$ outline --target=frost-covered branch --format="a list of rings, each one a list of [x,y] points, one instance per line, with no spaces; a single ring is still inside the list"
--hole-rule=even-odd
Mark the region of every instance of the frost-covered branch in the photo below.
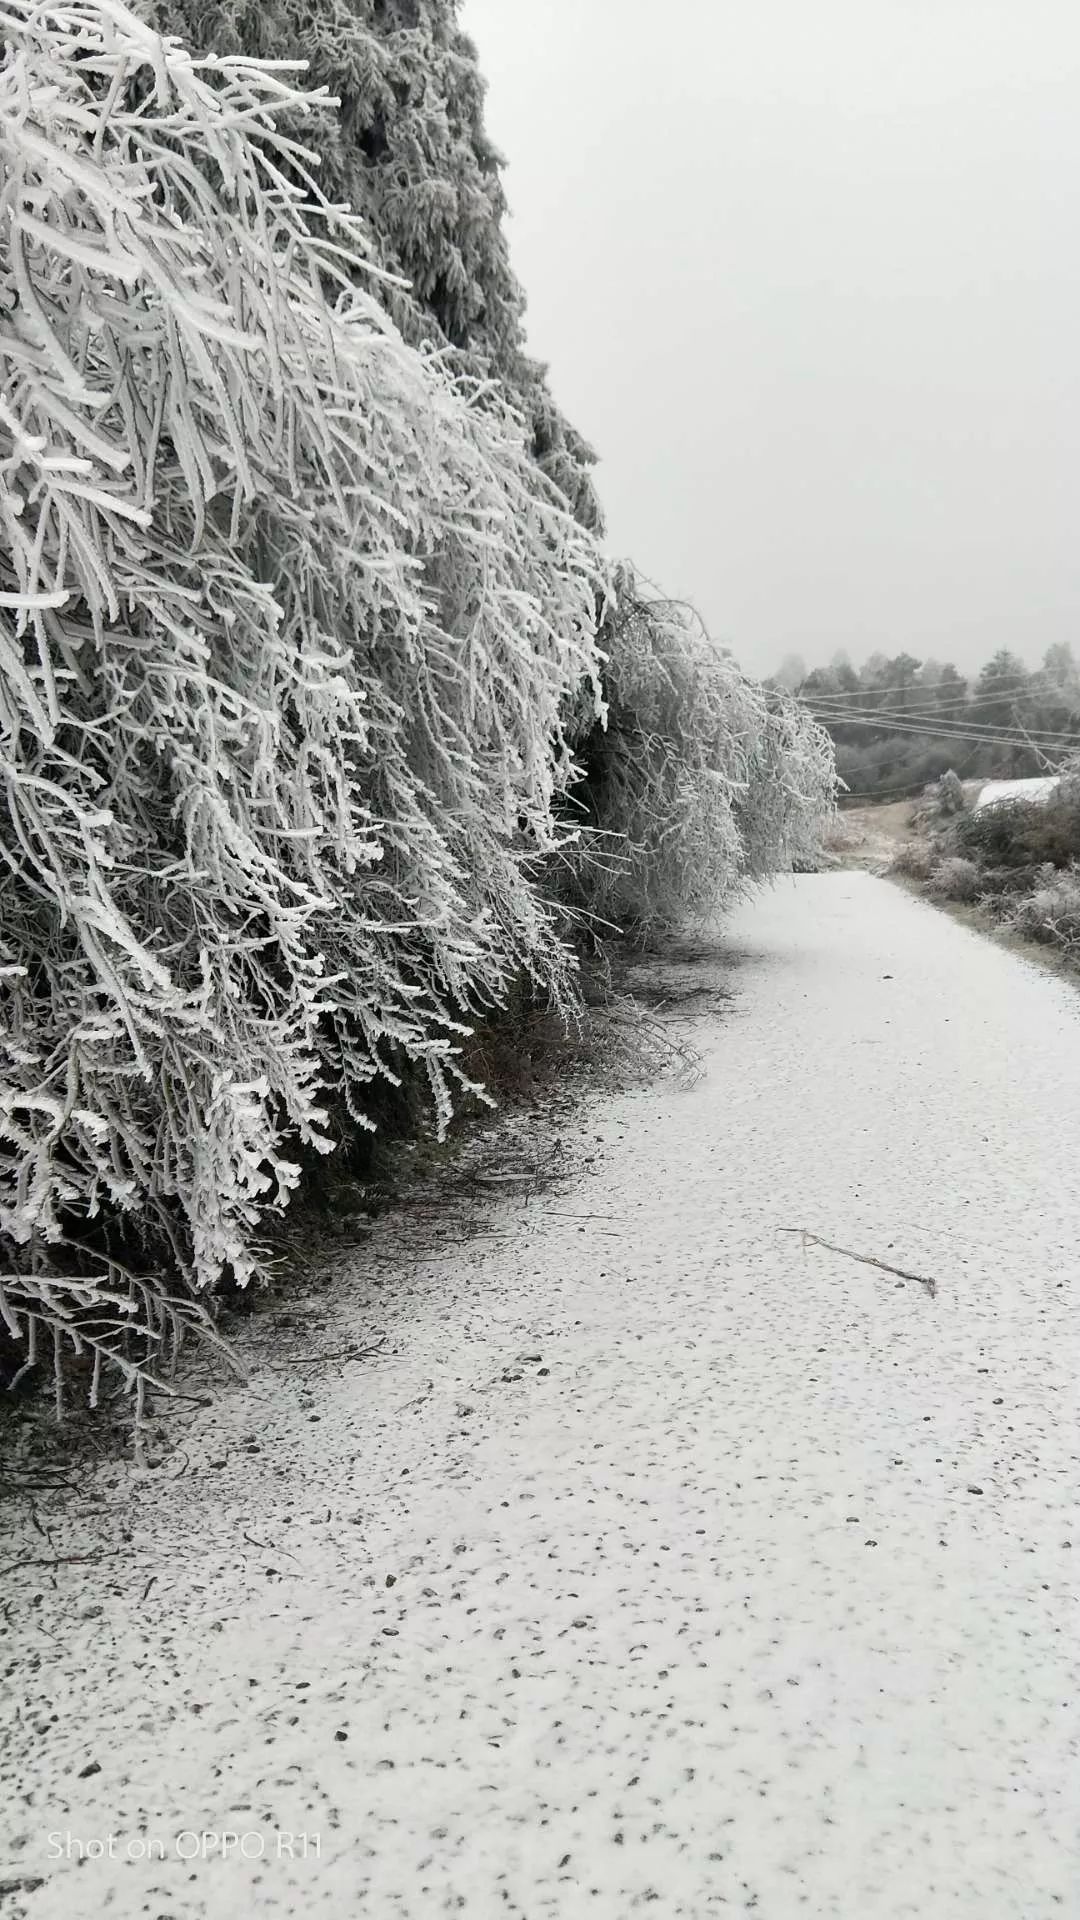
[[[252,1235],[264,1207],[284,1202],[298,1179],[292,1140],[326,1148],[326,1092],[341,1089],[362,1121],[366,1086],[404,1056],[425,1063],[443,1118],[448,1110],[455,1022],[498,998],[521,967],[558,995],[568,970],[551,911],[530,882],[531,863],[557,845],[554,803],[574,774],[559,719],[569,689],[595,680],[596,550],[528,459],[519,425],[401,340],[374,294],[356,289],[367,249],[358,223],[295,185],[309,161],[276,127],[308,106],[292,75],[242,59],[196,60],[111,0],[40,6],[7,0],[0,86],[0,523],[0,859],[5,867],[0,954],[0,1228],[20,1267],[10,1311],[25,1328],[42,1249],[105,1210],[180,1219],[196,1282],[255,1272]]]

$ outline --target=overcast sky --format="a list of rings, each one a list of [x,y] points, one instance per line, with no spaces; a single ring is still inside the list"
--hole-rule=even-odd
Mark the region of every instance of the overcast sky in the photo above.
[[[598,477],[612,544],[673,594],[689,597],[750,671],[769,672],[789,650],[817,664],[843,646],[857,663],[878,647],[975,666],[1004,644],[1034,663],[1052,641],[1080,641],[1080,10],[1077,0],[498,0],[465,0],[460,13],[489,81],[488,130],[506,156],[512,257],[529,296],[529,346],[549,364],[557,400],[602,456]]]

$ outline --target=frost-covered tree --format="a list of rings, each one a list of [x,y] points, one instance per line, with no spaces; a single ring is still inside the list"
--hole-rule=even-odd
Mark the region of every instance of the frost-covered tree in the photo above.
[[[0,851],[0,1317],[28,1355],[70,1343],[135,1375],[197,1309],[120,1261],[137,1225],[198,1288],[259,1272],[259,1220],[296,1188],[299,1146],[326,1151],[331,1101],[368,1126],[372,1083],[423,1072],[446,1121],[461,1029],[526,975],[556,1005],[568,995],[564,881],[569,866],[576,903],[639,925],[722,903],[745,878],[787,861],[829,804],[831,776],[804,708],[762,695],[672,607],[643,605],[628,571],[604,634],[613,723],[605,734],[596,620],[612,603],[585,457],[521,349],[521,300],[505,256],[497,162],[483,140],[476,61],[447,0],[236,9],[197,35],[198,57],[114,0],[8,0],[0,75]],[[297,40],[344,103],[340,134],[327,98],[252,56],[294,54]],[[594,829],[586,858],[568,830]]]
[[[602,924],[649,930],[677,924],[686,914],[719,912],[749,884],[815,853],[822,826],[835,801],[835,769],[831,744],[806,707],[781,688],[765,689],[744,677],[730,653],[714,644],[690,608],[649,594],[626,566],[617,573],[615,598],[599,637],[605,657],[606,723],[582,725],[579,750],[586,778],[569,796],[589,829],[564,860],[573,901]]]
[[[320,184],[330,200],[347,203],[363,218],[376,261],[408,286],[384,281],[381,295],[407,340],[452,348],[476,377],[492,376],[528,424],[534,456],[585,526],[598,530],[601,516],[589,474],[596,456],[562,416],[549,391],[545,367],[525,353],[523,328],[524,294],[512,270],[503,222],[506,209],[499,154],[484,131],[484,86],[474,45],[458,26],[458,0],[239,0],[151,0],[158,20],[193,46],[266,59],[307,59],[309,85],[323,87],[340,103],[319,125]]]
[[[541,367],[524,352],[524,294],[512,270],[505,232],[501,160],[483,129],[484,86],[473,45],[457,26],[457,0],[209,0],[153,0],[158,10],[196,44],[263,57],[308,59],[311,81],[325,86],[341,105],[319,128],[320,180],[332,199],[347,202],[363,214],[378,265],[393,277],[381,283],[381,296],[408,339],[446,350],[527,419],[532,454],[586,528],[599,529],[600,515],[590,477],[594,456],[560,414]],[[654,846],[632,798],[637,782],[625,770],[640,759],[644,660],[636,588],[625,618],[611,619],[605,633],[604,682],[612,714],[607,735],[600,739],[587,683],[581,689],[587,717],[568,706],[566,724],[582,740],[592,731],[589,788],[572,814],[606,837],[592,849],[592,888],[617,836],[624,838],[618,889],[600,888],[605,911],[633,921],[653,916],[659,890],[669,912],[707,899],[719,906],[745,863],[719,789],[745,753],[744,709],[765,712],[761,695],[729,660],[721,677],[704,669],[696,642],[683,644],[672,615],[664,647],[677,680],[709,690],[695,705],[686,688],[681,723],[666,741],[664,767],[642,801],[654,822]],[[716,777],[711,787],[702,770],[711,762]],[[757,831],[745,806],[743,823]]]
[[[568,958],[532,870],[558,846],[557,802],[575,775],[561,720],[570,693],[595,683],[594,610],[602,586],[596,547],[534,464],[515,418],[402,338],[366,282],[364,225],[321,200],[294,134],[308,105],[289,77],[238,57],[198,63],[113,0],[9,0],[0,84],[0,765],[5,789],[0,818],[0,1229],[7,1254],[0,1311],[19,1339],[69,1338],[136,1365],[178,1319],[161,1294],[102,1251],[95,1223],[118,1215],[157,1225],[197,1283],[257,1272],[258,1217],[296,1185],[295,1141],[326,1148],[326,1096],[340,1094],[362,1125],[371,1080],[420,1062],[445,1113],[457,1024],[525,969],[558,999]]]
[[[1080,702],[1080,669],[1071,644],[1067,641],[1053,644],[1045,652],[1041,669],[1042,678],[1047,686],[1060,690],[1075,704]]]

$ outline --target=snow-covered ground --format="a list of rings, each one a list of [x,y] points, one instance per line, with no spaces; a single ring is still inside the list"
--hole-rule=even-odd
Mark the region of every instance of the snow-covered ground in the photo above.
[[[991,781],[982,786],[974,803],[974,811],[1006,801],[1023,800],[1039,803],[1046,801],[1059,784],[1059,776],[1049,776],[1010,780]]]
[[[11,1916],[312,1917],[585,1916],[752,1914],[773,1920],[1048,1920],[1080,1911],[1077,1850],[1077,1298],[1080,1000],[1068,986],[871,875],[848,872],[788,881],[747,907],[729,933],[731,1002],[697,1025],[706,1070],[697,1083],[593,1099],[550,1153],[573,1172],[543,1194],[498,1182],[336,1256],[278,1326],[251,1322],[252,1383],[176,1416],[145,1474],[104,1464],[79,1496],[40,1496],[38,1525],[13,1516],[5,1556],[5,1871]],[[792,1228],[935,1282],[936,1291],[821,1247]],[[539,1155],[542,1131],[515,1129],[522,1162]],[[91,1840],[118,1857],[68,1858]],[[340,1358],[383,1337],[379,1358]]]

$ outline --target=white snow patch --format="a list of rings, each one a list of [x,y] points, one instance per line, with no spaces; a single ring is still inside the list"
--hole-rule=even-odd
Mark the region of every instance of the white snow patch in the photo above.
[[[989,782],[982,787],[974,804],[975,811],[1007,801],[1022,800],[1040,804],[1046,801],[1059,784],[1059,775],[1043,777]]]

